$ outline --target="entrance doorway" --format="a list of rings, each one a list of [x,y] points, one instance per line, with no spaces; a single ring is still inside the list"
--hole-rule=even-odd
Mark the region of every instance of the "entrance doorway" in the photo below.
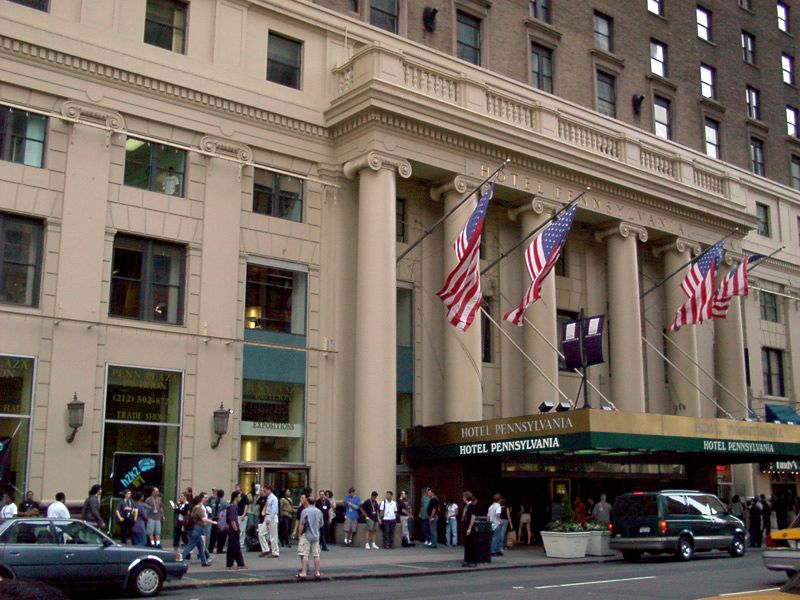
[[[287,488],[291,489],[293,500],[298,503],[300,494],[309,483],[308,468],[277,468],[273,466],[248,465],[239,467],[239,481],[244,491],[255,494],[265,485],[269,485],[278,497],[282,496],[283,490]]]

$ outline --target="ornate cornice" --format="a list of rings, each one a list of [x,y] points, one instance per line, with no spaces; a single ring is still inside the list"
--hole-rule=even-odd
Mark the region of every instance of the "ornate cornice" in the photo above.
[[[117,112],[93,105],[72,100],[67,100],[61,106],[61,114],[69,119],[80,120],[96,123],[114,131],[125,129],[125,121],[122,115]]]
[[[203,136],[200,141],[199,146],[202,151],[210,153],[230,157],[243,162],[251,162],[253,159],[253,151],[249,146],[226,139],[210,136]]]
[[[619,235],[623,238],[627,238],[632,235],[640,241],[645,243],[648,239],[648,233],[645,228],[625,221],[620,221],[620,222],[606,229],[594,233],[595,240],[599,242],[612,235]]]
[[[345,163],[343,170],[345,176],[349,179],[353,179],[358,172],[364,169],[370,169],[376,171],[384,169],[396,170],[400,177],[408,179],[412,172],[411,164],[405,159],[374,151],[371,151],[366,154]]]
[[[458,175],[433,185],[429,189],[429,198],[434,201],[439,201],[443,195],[449,192],[454,191],[460,194],[466,193],[472,183],[470,181],[466,176]],[[473,183],[471,187],[475,187]]]
[[[692,254],[697,255],[701,251],[701,247],[699,243],[682,237],[677,237],[668,242],[653,248],[652,252],[655,257],[659,257],[663,254],[669,251],[673,251],[682,254],[688,251]]]

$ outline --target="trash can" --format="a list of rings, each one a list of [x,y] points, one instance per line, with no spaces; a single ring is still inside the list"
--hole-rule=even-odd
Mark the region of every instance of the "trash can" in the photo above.
[[[477,558],[476,562],[481,563],[491,563],[491,552],[492,530],[491,523],[487,517],[476,517],[473,534],[476,538],[475,542],[477,546]]]

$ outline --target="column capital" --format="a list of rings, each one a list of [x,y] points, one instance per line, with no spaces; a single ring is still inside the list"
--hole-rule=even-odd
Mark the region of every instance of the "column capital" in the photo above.
[[[249,146],[227,139],[206,135],[201,138],[199,145],[200,150],[207,153],[229,157],[244,162],[251,162],[253,159],[253,151]]]
[[[466,193],[470,187],[474,187],[479,182],[462,175],[458,175],[454,177],[445,179],[429,187],[429,197],[434,201],[440,200],[443,195],[449,192],[454,191],[460,194]]]
[[[645,228],[625,221],[622,221],[606,229],[596,232],[594,236],[596,241],[601,242],[607,237],[614,235],[619,235],[624,238],[627,238],[631,236],[638,237],[639,241],[646,242],[648,238],[648,233]]]
[[[541,215],[548,212],[550,217],[557,211],[563,207],[562,203],[546,199],[541,197],[533,196],[530,200],[526,200],[517,206],[508,209],[508,216],[511,221],[516,221],[518,216],[530,210],[536,214]]]
[[[742,261],[744,257],[744,254],[740,252],[736,252],[728,250],[723,251],[723,257],[721,262],[724,266],[732,267]]]
[[[371,151],[359,157],[346,162],[343,167],[343,172],[347,178],[353,179],[358,172],[366,168],[376,171],[383,169],[396,170],[401,177],[406,179],[410,177],[412,170],[410,163],[406,159],[375,151]]]
[[[701,248],[699,243],[682,237],[677,237],[667,242],[653,248],[652,252],[654,256],[659,257],[663,254],[670,251],[674,251],[682,254],[688,251],[693,255],[699,254]]]

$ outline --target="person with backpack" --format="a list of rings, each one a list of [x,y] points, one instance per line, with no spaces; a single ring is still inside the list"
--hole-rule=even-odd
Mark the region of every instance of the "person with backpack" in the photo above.
[[[227,501],[224,498],[225,493],[223,489],[218,489],[216,493],[216,497],[210,502],[211,506],[211,518],[219,523],[221,520],[223,527],[225,522],[225,512],[229,506]],[[215,549],[217,554],[223,554],[227,533],[220,530],[220,524],[215,526],[212,526],[208,545],[209,549],[209,553],[214,553]]]
[[[209,496],[205,493],[201,491],[193,500],[193,505],[184,526],[188,529],[189,541],[183,551],[183,560],[189,561],[192,549],[197,548],[199,558],[203,567],[210,566],[212,559],[207,553],[203,539],[203,535],[206,525],[213,525],[217,523],[208,518],[205,506]]]

